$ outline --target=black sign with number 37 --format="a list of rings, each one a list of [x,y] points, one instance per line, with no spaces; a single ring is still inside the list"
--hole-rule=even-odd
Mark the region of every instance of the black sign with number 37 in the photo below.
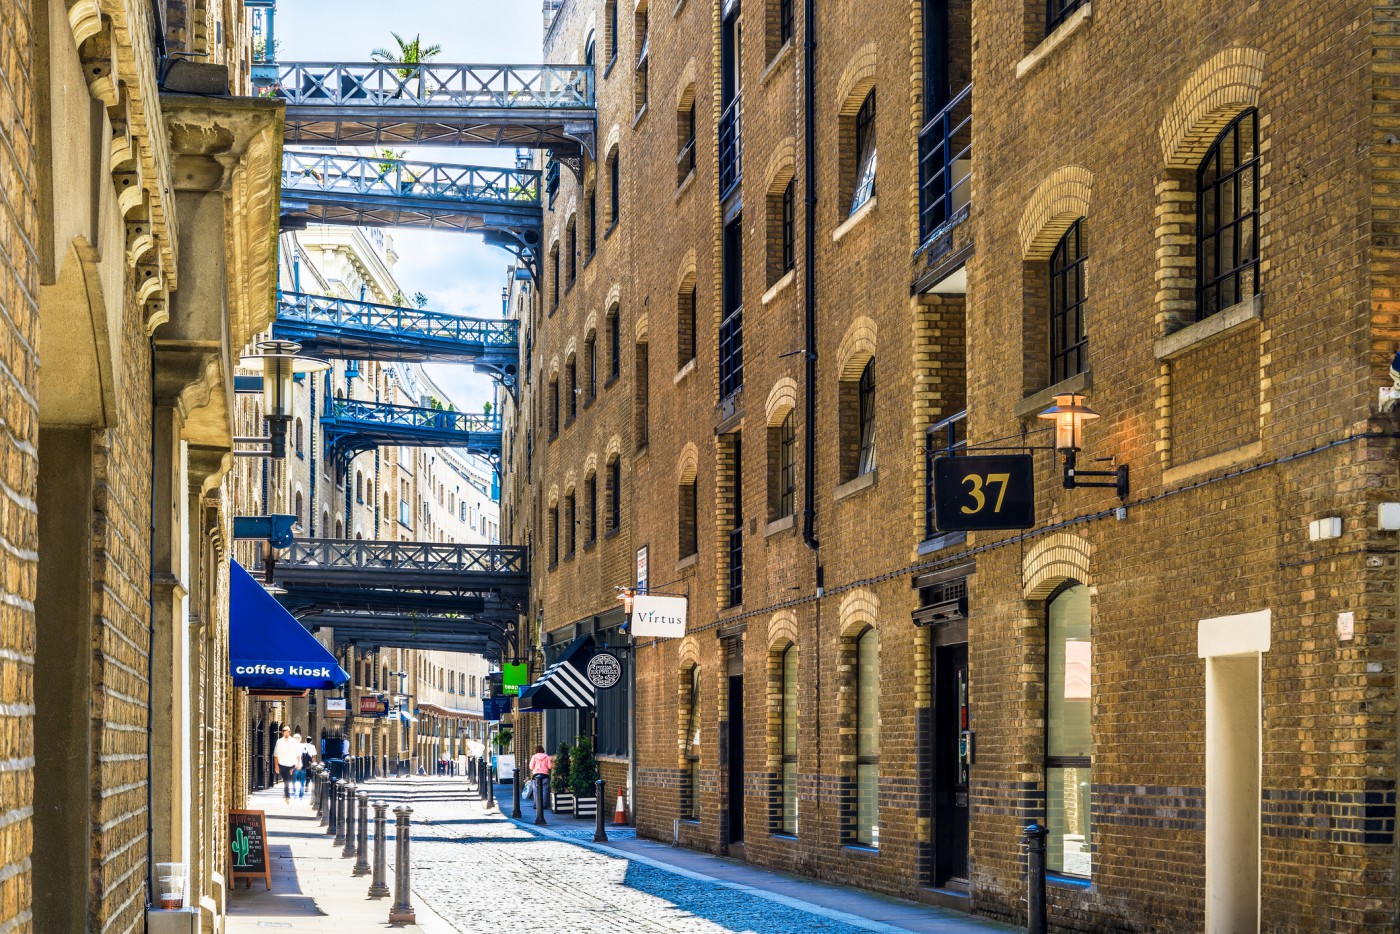
[[[1009,454],[977,456],[947,456],[934,460],[935,523],[939,531],[1010,530],[1032,528],[1035,522],[1033,463],[1031,454]]]

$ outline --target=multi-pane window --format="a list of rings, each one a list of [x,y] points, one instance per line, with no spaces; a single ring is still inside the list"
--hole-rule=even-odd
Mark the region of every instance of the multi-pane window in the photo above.
[[[856,641],[856,722],[857,730],[856,755],[856,795],[854,819],[854,842],[870,846],[879,846],[878,816],[878,784],[880,747],[878,634],[874,628],[866,630]]]
[[[636,441],[638,449],[645,447],[649,441],[649,342],[639,342],[634,346],[635,364],[634,412]]]
[[[575,533],[577,525],[576,494],[572,490],[565,496],[565,513],[562,520],[564,526],[563,531],[564,537],[565,559],[572,558],[575,552]]]
[[[610,226],[616,225],[620,218],[620,154],[615,147],[608,161],[610,211],[609,220]]]
[[[719,398],[725,400],[743,385],[743,352],[742,215],[738,215],[724,227],[722,258],[723,315],[721,319],[719,337]]]
[[[607,531],[615,531],[620,527],[621,507],[621,476],[620,459],[615,458],[607,464],[608,476],[607,480],[608,508]]]
[[[695,340],[696,334],[696,285],[692,282],[682,287],[678,294],[677,311],[677,353],[678,369],[695,358],[696,352]]]
[[[615,306],[608,317],[610,361],[610,379],[615,379],[620,375],[621,359],[620,347],[621,343],[620,310]]]
[[[596,335],[591,331],[585,341],[585,373],[587,400],[592,401],[597,396],[597,380]]]
[[[853,213],[874,197],[877,162],[877,151],[875,135],[876,99],[873,88],[867,95],[857,113],[855,120],[854,142],[855,146],[855,181],[849,212]]]
[[[550,540],[550,566],[554,567],[559,562],[560,548],[560,534],[559,509],[557,505],[549,507]]]
[[[700,816],[700,754],[701,706],[700,671],[698,666],[692,666],[685,674],[688,690],[686,711],[685,756],[685,773],[682,791],[681,812],[685,820],[698,821]]]
[[[781,712],[781,832],[795,835],[797,831],[797,763],[798,741],[797,690],[797,646],[791,645],[782,653]]]
[[[875,417],[875,394],[874,357],[865,364],[858,385],[858,429],[859,447],[856,474],[861,475],[874,471],[876,464]]]
[[[678,489],[678,554],[681,559],[698,553],[698,517],[697,512],[698,496],[697,479],[693,477],[681,482]]]
[[[1076,583],[1062,589],[1047,605],[1047,672],[1045,758],[1046,822],[1049,832],[1046,865],[1052,872],[1089,878],[1092,869],[1091,770],[1092,739],[1091,732],[1092,647],[1089,588]]]
[[[795,514],[795,415],[789,409],[778,426],[770,426],[768,430],[769,482],[769,500],[768,521],[772,522]]]
[[[596,474],[590,473],[585,481],[585,515],[584,519],[585,527],[585,546],[595,543],[597,538],[597,481]]]
[[[765,247],[766,285],[771,288],[785,275],[793,269],[795,236],[794,223],[794,180],[790,175],[785,179],[777,179],[769,190],[766,200],[767,227]]]
[[[1197,316],[1202,319],[1255,295],[1259,287],[1258,264],[1259,215],[1258,208],[1258,183],[1259,167],[1257,110],[1249,109],[1237,116],[1218,136],[1198,168],[1197,177],[1197,279],[1198,283]]]
[[[648,13],[644,3],[634,15],[634,38],[638,46],[638,57],[635,71],[634,86],[634,112],[639,114],[646,106],[648,101],[649,51],[648,22]]]
[[[576,358],[571,356],[566,363],[566,370],[567,382],[565,390],[568,412],[567,422],[571,422],[577,417],[578,403],[577,366]]]
[[[727,606],[737,606],[743,603],[743,547],[742,464],[742,437],[736,432],[730,436],[726,471],[733,488],[733,499],[729,510],[728,555],[728,595]]]
[[[1087,338],[1084,316],[1085,291],[1084,284],[1084,269],[1085,255],[1082,244],[1081,219],[1071,225],[1052,252],[1049,264],[1049,329],[1051,385],[1085,370]]]
[[[795,242],[795,216],[794,193],[794,180],[790,179],[783,190],[781,204],[781,266],[783,273],[792,270],[795,264],[794,246]]]
[[[1052,32],[1060,25],[1078,8],[1083,4],[1086,0],[1047,0],[1046,25],[1046,35]]]

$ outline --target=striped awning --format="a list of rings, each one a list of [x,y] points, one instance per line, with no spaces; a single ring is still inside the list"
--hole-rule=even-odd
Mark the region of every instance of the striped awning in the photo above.
[[[596,691],[586,675],[587,664],[594,653],[594,642],[591,634],[585,634],[575,639],[535,682],[522,690],[519,700],[520,711],[560,709],[583,709],[596,707]]]

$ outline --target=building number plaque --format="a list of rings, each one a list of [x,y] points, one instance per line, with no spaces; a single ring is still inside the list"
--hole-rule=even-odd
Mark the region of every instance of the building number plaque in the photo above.
[[[940,532],[1032,528],[1035,523],[1033,464],[1031,454],[939,457],[934,462],[935,524]]]

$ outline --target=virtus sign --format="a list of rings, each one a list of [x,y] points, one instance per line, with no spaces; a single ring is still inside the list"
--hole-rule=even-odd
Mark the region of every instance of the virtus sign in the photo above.
[[[683,597],[648,595],[638,594],[634,600],[631,622],[631,630],[634,637],[680,638],[686,635],[687,599]]]

